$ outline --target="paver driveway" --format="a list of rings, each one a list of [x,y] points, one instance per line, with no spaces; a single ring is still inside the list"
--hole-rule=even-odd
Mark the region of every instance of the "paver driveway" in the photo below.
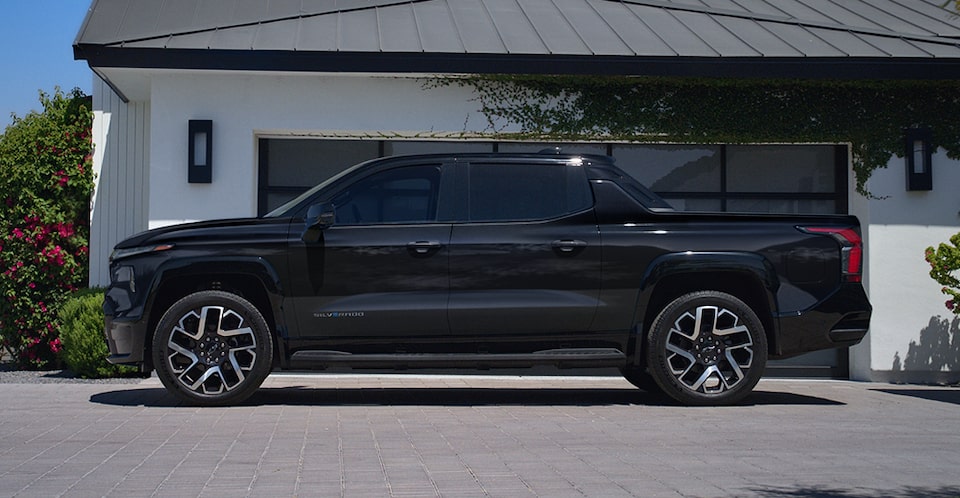
[[[250,401],[234,408],[179,407],[154,378],[128,385],[62,384],[0,384],[0,496],[492,496],[826,496],[958,496],[960,487],[960,389],[846,382],[764,380],[743,407],[695,408],[667,405],[617,378],[390,375],[273,375]]]

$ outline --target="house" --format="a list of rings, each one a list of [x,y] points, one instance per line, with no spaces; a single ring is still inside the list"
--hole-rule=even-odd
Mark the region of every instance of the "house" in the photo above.
[[[92,216],[90,284],[108,282],[106,259],[114,243],[138,231],[184,221],[260,215],[357,161],[384,155],[439,150],[538,150],[544,142],[519,139],[523,130],[516,122],[489,120],[472,86],[430,84],[432,77],[505,74],[823,81],[927,82],[960,80],[960,20],[937,0],[413,0],[228,0],[208,1],[94,0],[74,45],[75,57],[87,61],[94,73],[96,191]],[[867,249],[865,284],[875,308],[871,332],[861,346],[779,362],[780,372],[885,381],[954,382],[960,379],[960,320],[950,318],[937,285],[928,276],[922,252],[960,230],[960,166],[941,149],[924,154],[925,137],[921,134],[903,138],[912,148],[874,172],[867,185],[870,196],[859,194],[852,171],[856,158],[848,141],[810,143],[801,138],[773,143],[638,143],[617,136],[569,145],[577,151],[606,153],[681,209],[851,213],[861,218]]]

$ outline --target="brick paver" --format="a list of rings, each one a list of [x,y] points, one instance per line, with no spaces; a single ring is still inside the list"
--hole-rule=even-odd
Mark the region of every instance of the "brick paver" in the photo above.
[[[400,497],[639,496],[958,496],[960,487],[960,389],[828,381],[763,381],[744,407],[692,408],[665,404],[617,378],[382,375],[273,375],[249,402],[237,407],[199,408],[178,405],[153,378],[133,385],[55,384],[0,384],[0,496],[393,496]]]

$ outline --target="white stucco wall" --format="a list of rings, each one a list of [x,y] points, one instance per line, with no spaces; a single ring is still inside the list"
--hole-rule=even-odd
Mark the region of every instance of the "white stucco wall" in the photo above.
[[[358,135],[358,129],[427,137],[440,134],[483,131],[487,124],[468,90],[458,87],[425,89],[420,80],[383,77],[347,76],[323,76],[299,74],[274,75],[225,73],[170,72],[154,75],[151,84],[151,126],[149,228],[199,219],[252,216],[256,214],[257,189],[257,137],[295,134]],[[209,119],[213,121],[213,182],[209,184],[188,184],[187,179],[187,128],[189,119]]]
[[[856,379],[888,381],[954,382],[960,379],[960,371],[947,371],[947,364],[960,365],[960,337],[948,330],[951,325],[956,329],[958,324],[944,305],[946,298],[940,291],[941,286],[928,276],[929,266],[924,260],[924,248],[944,242],[960,229],[960,162],[949,159],[942,150],[933,155],[934,188],[928,192],[910,192],[905,190],[905,167],[903,158],[891,158],[887,168],[875,171],[868,184],[869,191],[880,199],[865,199],[857,195],[851,202],[851,212],[860,216],[868,246],[866,265],[868,291],[874,308],[871,329],[865,345],[859,346],[852,351],[851,374]]]

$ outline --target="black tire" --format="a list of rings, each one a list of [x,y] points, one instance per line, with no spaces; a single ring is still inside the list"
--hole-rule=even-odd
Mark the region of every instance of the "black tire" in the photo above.
[[[623,377],[634,386],[643,390],[651,394],[663,394],[663,391],[650,374],[642,367],[622,367],[620,371]]]
[[[177,397],[191,404],[205,406],[218,406],[240,403],[256,391],[271,371],[273,348],[270,330],[259,310],[248,301],[234,294],[210,290],[191,294],[174,303],[163,315],[153,337],[153,360],[157,374],[164,386]]]
[[[656,383],[668,396],[685,405],[730,405],[738,402],[750,393],[761,377],[767,358],[767,343],[764,328],[754,311],[742,301],[729,294],[713,291],[703,291],[684,295],[674,300],[662,310],[653,323],[647,337],[646,357],[649,372]]]

